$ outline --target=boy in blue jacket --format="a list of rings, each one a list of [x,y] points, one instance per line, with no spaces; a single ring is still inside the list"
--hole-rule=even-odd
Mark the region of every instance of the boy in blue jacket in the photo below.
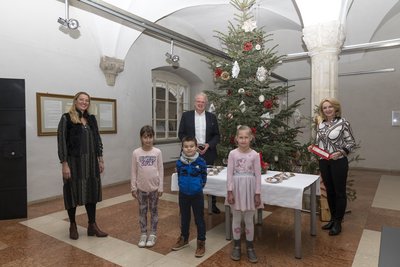
[[[176,167],[178,176],[179,194],[179,205],[181,217],[181,234],[176,243],[172,249],[176,251],[188,246],[189,231],[191,216],[191,207],[195,218],[195,223],[197,227],[197,248],[195,253],[195,257],[203,257],[205,253],[205,238],[206,231],[204,217],[204,202],[203,189],[207,180],[207,166],[205,160],[201,157],[197,151],[197,140],[193,137],[187,136],[182,139],[182,151],[180,159],[176,163]]]

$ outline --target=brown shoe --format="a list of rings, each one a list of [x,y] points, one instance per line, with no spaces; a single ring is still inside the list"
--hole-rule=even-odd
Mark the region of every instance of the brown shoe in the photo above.
[[[103,237],[107,237],[108,235],[108,234],[104,232],[99,229],[96,223],[90,223],[87,229],[87,235],[90,236]]]
[[[195,253],[195,257],[203,257],[205,254],[205,241],[197,240],[197,248]]]
[[[79,236],[77,229],[77,226],[75,222],[71,223],[70,222],[69,235],[70,239],[75,240],[76,240],[80,237]]]
[[[183,236],[180,236],[177,241],[175,245],[172,248],[173,251],[177,251],[183,248],[188,246],[188,240],[185,241]]]

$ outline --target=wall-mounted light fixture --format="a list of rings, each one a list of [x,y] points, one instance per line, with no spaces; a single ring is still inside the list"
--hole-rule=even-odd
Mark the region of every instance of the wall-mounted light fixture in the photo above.
[[[398,111],[392,111],[392,126],[400,126],[400,110],[396,110]]]
[[[65,27],[66,27],[73,30],[77,29],[79,27],[79,23],[78,20],[70,18],[69,17],[69,7],[68,0],[65,0],[65,18],[58,17],[58,23],[59,23]]]
[[[166,56],[168,61],[171,61],[171,63],[177,63],[179,60],[180,59],[179,56],[174,54],[174,42],[172,38],[171,43],[171,49],[169,54],[168,52],[164,55]]]

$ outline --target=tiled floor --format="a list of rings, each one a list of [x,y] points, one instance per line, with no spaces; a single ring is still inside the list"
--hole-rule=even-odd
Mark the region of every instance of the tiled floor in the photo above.
[[[356,266],[377,266],[378,262],[381,226],[400,227],[400,200],[397,193],[400,185],[400,174],[353,170],[351,178],[355,180],[355,188],[357,192],[357,200],[348,204],[349,212],[344,219],[342,235],[332,237],[320,229],[322,222],[318,221],[317,236],[309,236],[309,215],[306,211],[302,215],[302,259],[294,259],[294,250],[293,210],[278,207],[266,206],[264,214],[263,224],[255,226],[255,246],[259,259],[259,264],[248,263],[244,254],[239,263],[230,260],[231,243],[225,239],[224,226],[224,214],[205,216],[207,228],[206,255],[199,259],[194,257],[196,231],[192,221],[190,246],[175,253],[170,249],[179,234],[179,213],[176,194],[169,191],[171,171],[166,171],[165,184],[166,191],[159,203],[159,214],[158,239],[154,248],[138,248],[139,230],[137,218],[137,203],[129,195],[129,182],[104,188],[104,200],[98,204],[97,215],[98,225],[110,235],[106,238],[87,237],[86,232],[87,218],[84,209],[78,208],[77,222],[80,236],[79,240],[69,240],[68,235],[68,222],[62,199],[57,199],[30,205],[28,209],[28,219],[10,220],[0,221],[0,266],[7,266],[193,266]],[[223,200],[219,199],[221,209]]]

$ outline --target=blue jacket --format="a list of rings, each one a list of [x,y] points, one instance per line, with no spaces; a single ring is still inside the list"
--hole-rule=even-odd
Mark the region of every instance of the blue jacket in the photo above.
[[[180,159],[176,161],[176,166],[178,178],[179,191],[187,195],[194,195],[202,192],[204,186],[205,186],[207,179],[207,166],[205,161],[202,157],[198,157],[195,161],[188,163],[183,163]]]

